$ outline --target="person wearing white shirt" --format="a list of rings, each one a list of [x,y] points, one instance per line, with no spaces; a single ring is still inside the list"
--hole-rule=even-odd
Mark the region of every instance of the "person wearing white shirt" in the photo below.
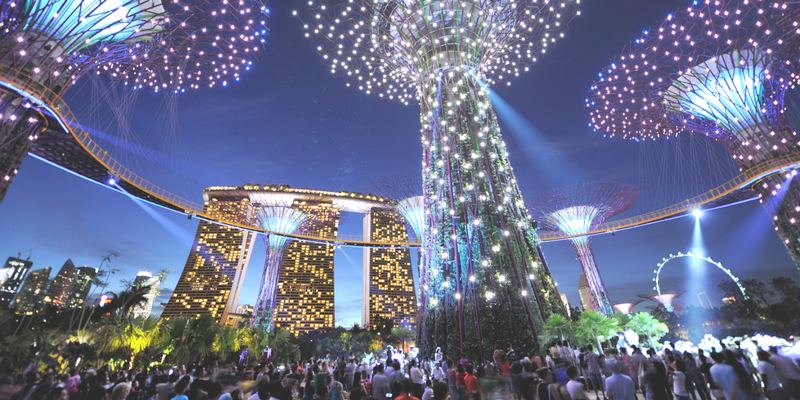
[[[774,366],[770,362],[770,354],[760,349],[757,354],[759,361],[757,368],[764,386],[764,392],[769,400],[786,400],[786,395],[777,378],[777,373]]]
[[[412,385],[412,392],[413,396],[419,399],[423,393],[424,379],[422,373],[418,367],[416,360],[411,360],[410,365],[410,378]]]
[[[689,395],[686,388],[685,363],[679,359],[675,359],[672,365],[673,371],[673,391],[675,396],[680,400],[689,400]]]
[[[430,380],[426,381],[426,386],[423,394],[422,395],[421,400],[432,400],[433,398],[433,391],[432,384]]]
[[[788,396],[789,396],[795,399],[800,399],[800,368],[789,358],[778,354],[778,350],[774,347],[770,347],[769,351],[770,355],[770,361],[773,365],[775,367],[777,378],[782,385]]]
[[[442,381],[444,378],[444,372],[440,365],[436,365],[432,372],[432,376],[435,382],[436,381]]]
[[[566,385],[567,389],[569,395],[572,400],[588,400],[583,383],[578,381],[579,375],[577,368],[575,366],[571,366],[567,368],[566,372],[570,380]]]

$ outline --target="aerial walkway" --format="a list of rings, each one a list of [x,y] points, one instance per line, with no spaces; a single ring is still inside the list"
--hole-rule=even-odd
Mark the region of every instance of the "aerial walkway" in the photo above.
[[[381,248],[399,248],[420,247],[420,242],[380,242],[365,240],[361,237],[340,235],[335,237],[310,236],[269,231],[258,226],[212,216],[204,212],[202,205],[188,200],[171,193],[139,176],[118,162],[95,142],[81,126],[63,99],[51,90],[25,75],[4,66],[0,66],[0,86],[24,96],[41,108],[48,120],[48,125],[34,144],[30,154],[39,159],[116,191],[122,192],[166,209],[214,223],[259,233],[277,235],[321,244]],[[595,235],[625,230],[686,215],[697,209],[710,209],[737,202],[756,198],[757,194],[749,188],[755,183],[773,173],[792,170],[800,167],[800,154],[792,153],[759,164],[718,187],[674,205],[625,219],[605,222],[584,235]],[[566,235],[549,232],[539,232],[540,239],[545,242],[568,239],[577,235]]]

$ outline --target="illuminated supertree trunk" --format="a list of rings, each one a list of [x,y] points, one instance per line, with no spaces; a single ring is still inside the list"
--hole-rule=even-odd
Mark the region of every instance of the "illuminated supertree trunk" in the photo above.
[[[670,15],[656,30],[648,31],[629,46],[611,66],[603,70],[586,101],[592,128],[610,137],[618,136],[636,140],[653,140],[686,132],[699,132],[724,145],[743,172],[774,161],[782,156],[800,152],[797,133],[790,128],[785,115],[784,96],[799,76],[800,34],[796,29],[799,15],[796,5],[764,1],[727,0],[695,4]],[[795,263],[800,269],[800,224],[800,186],[793,181],[794,173],[778,172],[755,183],[752,187],[767,205],[777,231]]]
[[[569,237],[587,281],[591,293],[592,309],[607,315],[613,315],[614,308],[602,279],[592,251],[591,238],[585,235],[599,224],[633,206],[639,195],[639,191],[631,185],[612,182],[587,184],[554,190],[543,194],[529,202],[528,206],[533,216],[545,230],[558,232]]]
[[[38,134],[27,132],[45,128],[38,114],[50,113],[44,105],[51,105],[85,73],[102,74],[114,80],[121,80],[135,88],[183,91],[235,81],[249,66],[257,48],[252,42],[265,33],[262,16],[267,7],[247,0],[238,2],[194,0],[174,2],[127,0],[0,0],[0,26],[4,30],[0,40],[0,67],[3,76],[8,78],[0,97],[3,119],[0,123],[0,202]],[[10,86],[22,89],[18,94]]]
[[[483,358],[485,349],[503,348],[506,344],[536,341],[538,327],[551,312],[564,312],[550,276],[542,268],[536,249],[538,238],[525,213],[517,183],[512,175],[486,86],[509,81],[527,69],[561,33],[566,21],[578,13],[576,0],[533,0],[511,1],[479,0],[435,0],[423,2],[404,0],[371,1],[311,0],[304,15],[304,27],[333,70],[358,89],[407,104],[415,99],[420,102],[423,146],[423,191],[426,221],[422,241],[422,258],[419,333],[423,355],[441,346],[449,355],[463,351],[472,358]]]
[[[542,267],[536,247],[538,240],[527,216],[487,92],[472,71],[455,68],[441,71],[421,87],[421,121],[423,128],[423,184],[427,222],[423,236],[423,253],[428,257],[422,270],[423,292],[420,327],[423,331],[423,342],[432,338],[434,343],[462,343],[455,350],[462,351],[465,342],[481,343],[486,335],[499,336],[492,330],[500,326],[525,326],[532,338],[537,338],[537,328],[551,312],[551,293],[556,293],[552,280]],[[521,340],[526,337],[501,334],[502,339]],[[542,303],[546,297],[547,311]]]
[[[267,331],[271,330],[275,323],[274,319],[279,273],[284,250],[289,243],[289,239],[283,236],[273,235],[263,235],[266,248],[266,258],[258,295],[251,320],[251,326],[258,326]],[[275,232],[296,233],[308,219],[304,212],[283,206],[266,206],[257,211],[256,216],[264,229]]]

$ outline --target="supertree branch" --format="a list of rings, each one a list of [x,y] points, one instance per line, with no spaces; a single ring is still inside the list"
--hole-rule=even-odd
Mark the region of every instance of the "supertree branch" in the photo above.
[[[0,20],[4,29],[0,44],[0,64],[27,75],[60,93],[81,75],[92,71],[140,88],[181,90],[220,85],[238,78],[256,56],[261,36],[265,35],[266,6],[252,1],[192,0],[179,2],[126,0],[116,3],[103,0],[36,0],[25,2],[0,0]]]
[[[391,174],[372,181],[363,187],[362,191],[389,199],[400,200],[421,195],[422,193],[422,180],[419,172],[406,171],[404,172]]]
[[[797,82],[800,65],[800,37],[797,5],[775,1],[721,0],[688,7],[671,15],[656,29],[645,33],[633,43],[608,67],[602,70],[585,103],[592,128],[606,136],[640,140],[653,140],[686,132],[693,132],[713,138],[727,149],[742,171],[785,154],[800,152],[800,139],[787,122],[784,100],[787,91]],[[753,188],[769,206],[776,229],[796,264],[800,269],[800,209],[797,202],[800,197],[800,184],[779,173],[756,182]],[[781,194],[777,201],[769,198]]]
[[[628,301],[618,302],[614,305],[614,309],[624,314],[631,314],[633,308],[637,305],[644,301],[643,299],[639,299],[633,300]]]
[[[666,311],[671,313],[674,312],[674,302],[677,298],[686,293],[686,290],[677,290],[675,291],[662,291],[660,294],[658,293],[641,294],[636,296],[644,299],[651,300],[660,304],[666,309]]]
[[[614,182],[601,182],[603,183],[586,184],[553,190],[537,197],[527,204],[532,216],[544,230],[559,232],[568,235],[577,235],[569,239],[576,252],[592,295],[592,305],[595,310],[608,315],[613,314],[614,310],[593,255],[590,237],[583,235],[606,220],[628,209],[634,205],[639,196],[639,190],[630,185]]]
[[[260,326],[270,331],[274,324],[273,318],[275,310],[279,273],[284,250],[289,242],[287,237],[275,235],[263,235],[267,253],[259,291],[251,322],[253,326]],[[304,212],[285,206],[264,206],[258,207],[255,214],[259,223],[264,229],[275,232],[296,233],[310,220]]]
[[[507,82],[527,70],[529,64],[536,61],[556,39],[562,36],[567,23],[578,11],[579,0],[530,0],[497,2],[492,0],[443,0],[424,2],[393,0],[382,2],[363,0],[348,1],[324,0],[310,0],[306,9],[301,12],[307,36],[312,38],[314,46],[330,64],[332,71],[346,79],[348,84],[370,93],[407,103],[415,97],[420,82],[436,79],[432,72],[458,66],[467,67],[491,84]]]

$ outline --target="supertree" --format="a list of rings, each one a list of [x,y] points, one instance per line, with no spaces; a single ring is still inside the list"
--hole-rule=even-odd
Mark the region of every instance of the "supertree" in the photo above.
[[[243,71],[248,69],[257,50],[260,37],[266,35],[264,20],[269,9],[253,0],[228,1],[224,0],[145,1],[133,0],[0,0],[0,71],[11,82],[3,82],[0,99],[0,202],[6,193],[24,158],[41,131],[46,128],[46,105],[55,101],[83,75],[91,73],[104,75],[138,89],[183,91],[203,87],[225,86],[230,81],[238,80]]]
[[[742,171],[773,162],[782,156],[800,151],[797,134],[789,127],[784,110],[784,96],[795,80],[799,50],[796,27],[787,22],[786,4],[754,0],[719,0],[694,4],[671,15],[655,30],[647,31],[627,47],[615,62],[601,72],[586,101],[591,126],[606,136],[649,141],[693,131],[708,136],[726,148]],[[765,177],[752,186],[772,216],[775,227],[796,264],[800,267],[800,230],[798,226],[800,207],[800,186],[790,173],[780,172]],[[797,5],[788,8],[797,16]]]
[[[633,300],[621,302],[614,304],[614,309],[624,314],[631,314],[633,308],[645,300],[639,299],[637,300]]]
[[[586,234],[599,224],[633,206],[639,196],[639,190],[630,185],[614,182],[600,182],[602,183],[584,184],[558,189],[542,194],[528,203],[528,207],[534,219],[540,223],[543,230],[558,232],[570,236],[570,241],[577,255],[591,293],[592,306],[594,310],[607,315],[613,314],[614,309],[598,269],[591,247],[591,237]]]
[[[474,358],[484,359],[484,348],[499,348],[508,342],[521,343],[537,340],[537,328],[552,311],[564,313],[551,279],[542,270],[535,250],[538,238],[528,219],[489,98],[489,86],[509,81],[523,72],[553,43],[576,13],[579,0],[434,0],[422,2],[403,0],[310,0],[303,16],[307,36],[313,37],[316,49],[329,61],[333,71],[361,90],[408,104],[414,98],[420,102],[423,154],[422,170],[425,217],[422,248],[425,270],[421,273],[420,349],[430,355],[437,345],[449,353],[462,351]],[[537,283],[527,279],[530,272],[541,278]]]
[[[251,320],[251,326],[259,326],[266,330],[271,330],[274,323],[273,319],[277,293],[277,286],[283,253],[289,242],[287,237],[279,235],[262,235],[266,248],[266,258],[258,295]],[[256,212],[256,217],[259,223],[265,230],[292,234],[297,232],[310,220],[305,213],[287,206],[261,206]]]
[[[662,291],[660,294],[656,292],[651,293],[647,294],[641,294],[636,296],[647,300],[651,300],[658,303],[662,305],[666,311],[670,313],[674,312],[674,301],[686,292],[686,290],[677,290],[673,291]]]
[[[401,214],[418,241],[422,241],[425,226],[424,209],[424,199],[421,195],[422,191],[422,183],[421,176],[417,173],[409,171],[410,172],[397,173],[386,176],[373,181],[364,187],[364,191],[370,193],[387,198],[398,200],[396,207],[397,212]]]

